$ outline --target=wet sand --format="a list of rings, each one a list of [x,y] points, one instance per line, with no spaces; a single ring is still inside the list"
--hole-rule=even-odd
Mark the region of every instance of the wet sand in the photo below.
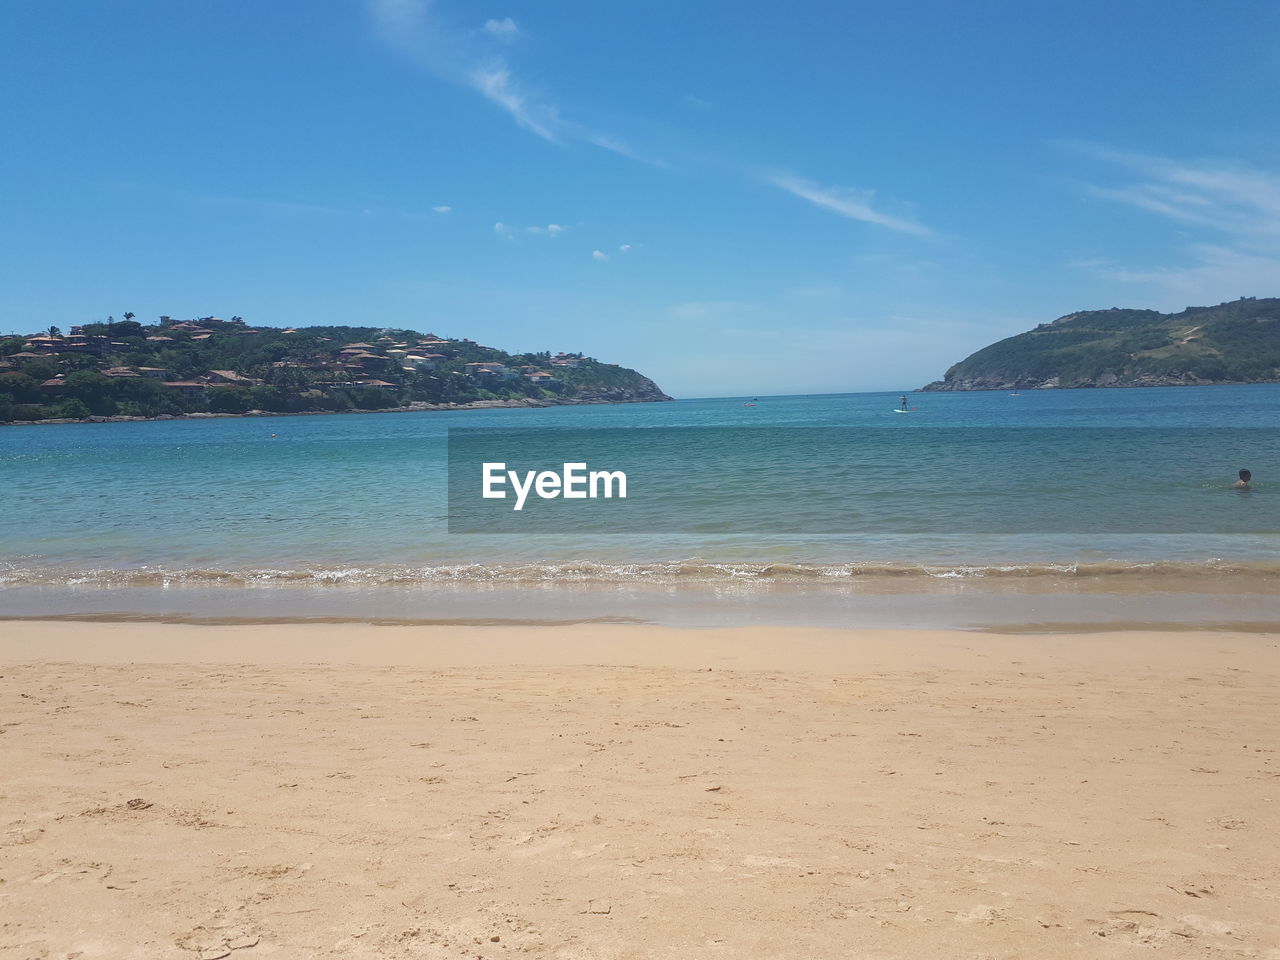
[[[502,627],[7,622],[0,625],[0,957],[554,957],[558,958],[1247,957],[1280,958],[1280,702],[1280,637],[1270,633],[1132,631],[1042,635],[769,627],[699,630],[630,626]]]

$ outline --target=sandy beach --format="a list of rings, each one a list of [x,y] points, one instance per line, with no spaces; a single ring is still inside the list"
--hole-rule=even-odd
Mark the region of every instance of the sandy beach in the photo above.
[[[306,957],[563,958],[1259,957],[1280,959],[1280,710],[1280,638],[1270,633],[1129,632],[1038,635],[768,628],[696,630],[590,625],[551,627],[204,626],[148,623],[0,623],[0,956],[18,958]]]

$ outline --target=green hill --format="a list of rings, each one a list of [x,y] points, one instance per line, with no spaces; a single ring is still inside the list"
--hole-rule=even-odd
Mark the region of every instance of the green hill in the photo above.
[[[1156,386],[1280,381],[1280,299],[1244,298],[1212,307],[1190,307],[1177,314],[1162,314],[1153,310],[1113,309],[1073,313],[983,348],[950,368],[942,379],[921,388],[930,391],[958,391],[962,390]]]
[[[56,326],[37,335],[0,337],[0,422],[117,417],[159,417],[210,414],[337,412],[353,410],[430,409],[477,403],[542,404],[670,400],[652,381],[633,370],[577,354],[511,353],[466,340],[452,340],[410,330],[369,327],[315,327],[283,329],[247,326],[239,317],[228,321],[207,317],[181,323],[164,316],[154,325],[139,324],[126,313],[127,319],[74,327],[65,336]]]

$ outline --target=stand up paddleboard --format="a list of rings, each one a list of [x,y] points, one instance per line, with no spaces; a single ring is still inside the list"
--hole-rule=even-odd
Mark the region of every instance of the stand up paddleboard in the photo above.
[[[900,408],[894,408],[893,412],[902,414],[906,414],[912,412],[914,412],[916,408],[913,408],[909,410],[905,410]]]

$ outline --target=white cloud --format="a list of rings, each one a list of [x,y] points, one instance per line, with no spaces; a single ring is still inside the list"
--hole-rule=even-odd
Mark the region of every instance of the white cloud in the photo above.
[[[633,245],[627,244],[623,244],[619,246],[619,252],[624,253],[631,251]]]
[[[608,255],[598,249],[597,249],[592,252],[592,258],[598,262],[603,262],[609,259]]]
[[[551,238],[555,238],[567,231],[569,227],[554,223],[544,226],[534,225],[521,228],[512,226],[499,220],[493,227],[494,233],[508,239],[515,239],[519,236],[539,236]]]
[[[664,160],[643,156],[622,140],[612,135],[589,131],[573,125],[567,125],[576,130],[575,135],[591,144],[637,162],[664,169],[669,169],[671,165]]]
[[[1188,305],[1203,305],[1228,300],[1240,296],[1269,296],[1280,287],[1280,258],[1211,244],[1193,244],[1186,248],[1188,263],[1172,266],[1136,267],[1090,261],[1079,265],[1101,277],[1137,287],[1148,288],[1152,297],[1166,310]]]
[[[381,30],[393,38],[422,28],[427,6],[419,0],[371,0],[370,6],[376,23]]]
[[[1087,144],[1075,144],[1077,148],[1113,165],[1128,169],[1139,176],[1135,182],[1112,186],[1089,185],[1091,195],[1137,207],[1181,222],[1210,228],[1251,245],[1261,243],[1270,245],[1280,238],[1280,174],[1223,161],[1176,161],[1159,157],[1124,152]]]
[[[874,191],[842,187],[824,187],[811,181],[789,175],[778,175],[769,179],[773,185],[793,195],[848,218],[879,225],[896,231],[917,235],[928,235],[932,232],[926,227],[908,220],[881,212],[873,208]]]
[[[1244,295],[1269,295],[1280,286],[1280,256],[1276,255],[1280,234],[1280,174],[1229,161],[1179,160],[1122,151],[1087,143],[1070,143],[1072,147],[1131,175],[1126,182],[1085,185],[1089,195],[1139,209],[1177,223],[1179,233],[1197,228],[1201,233],[1183,247],[1184,263],[1173,265],[1134,267],[1096,258],[1072,264],[1110,280],[1148,287],[1154,297],[1164,298],[1164,306],[1216,302]]]
[[[490,34],[507,43],[518,34],[518,25],[510,16],[501,20],[489,19],[484,25],[484,29]]]
[[[445,29],[430,16],[430,0],[365,0],[372,18],[384,42],[445,81],[473,89],[504,111],[522,128],[551,143],[576,141],[590,144],[641,162],[665,167],[664,163],[643,157],[616,136],[561,117],[559,108],[545,97],[528,89],[514,74],[499,48],[519,34],[519,26],[511,17],[486,21],[483,30],[465,32]]]
[[[453,208],[448,205],[440,205],[432,207],[433,211],[438,214],[446,214],[451,213]]]
[[[468,75],[468,81],[487,98],[507,111],[520,126],[550,142],[559,142],[556,135],[550,128],[558,119],[557,111],[553,107],[533,102],[513,84],[510,72],[505,66],[491,65],[472,70]]]

